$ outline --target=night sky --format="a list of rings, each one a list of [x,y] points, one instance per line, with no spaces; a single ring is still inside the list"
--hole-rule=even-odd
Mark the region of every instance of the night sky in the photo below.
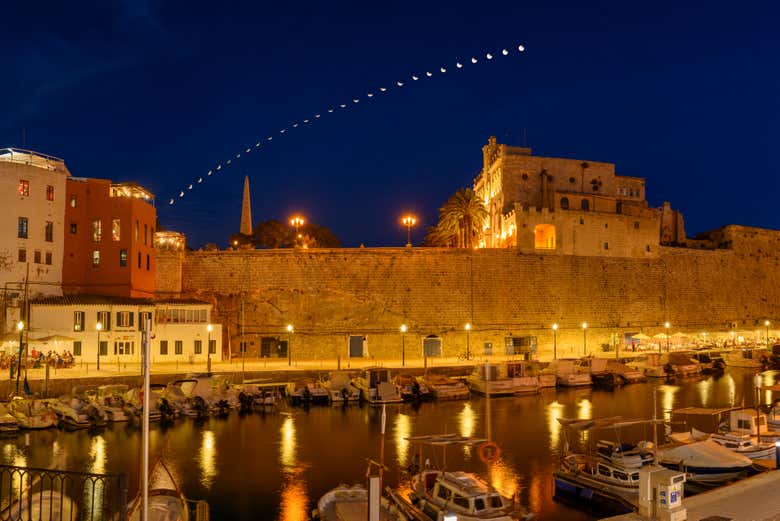
[[[331,227],[345,245],[402,246],[407,238],[398,218],[408,209],[421,217],[413,241],[421,241],[425,227],[435,224],[438,206],[456,189],[469,185],[481,166],[481,147],[492,134],[505,143],[530,145],[536,154],[616,163],[619,174],[646,178],[649,203],[656,206],[667,200],[683,211],[689,236],[727,223],[779,228],[777,153],[780,136],[780,10],[774,2],[701,2],[698,7],[679,7],[678,3],[618,1],[582,7],[580,2],[427,2],[295,3],[273,2],[155,2],[151,0],[126,0],[118,2],[8,2],[0,19],[0,146],[25,147],[65,158],[72,175],[140,182],[155,193],[162,226],[184,232],[194,248],[213,241],[225,246],[229,234],[238,231],[243,176],[251,176],[254,222],[301,213],[311,221]],[[239,153],[243,157],[197,186],[196,179]],[[457,70],[454,63],[474,56],[480,61]],[[167,204],[183,187],[187,194],[175,207]],[[435,75],[413,82],[410,76],[428,70]],[[293,130],[291,124],[306,119],[315,121]],[[389,93],[366,98],[384,85]],[[325,114],[343,102],[350,108]],[[260,150],[243,151],[263,140]]]

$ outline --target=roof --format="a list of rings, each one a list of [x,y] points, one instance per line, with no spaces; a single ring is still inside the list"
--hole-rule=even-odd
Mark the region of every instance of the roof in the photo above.
[[[31,301],[32,305],[55,306],[82,305],[125,305],[134,306],[177,305],[200,305],[211,304],[209,302],[191,298],[171,298],[156,300],[156,299],[83,294],[42,297]]]

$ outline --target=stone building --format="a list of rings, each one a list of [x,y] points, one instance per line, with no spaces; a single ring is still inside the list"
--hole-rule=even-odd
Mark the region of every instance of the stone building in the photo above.
[[[659,244],[685,243],[685,233],[681,215],[666,204],[662,209],[649,208],[645,195],[645,180],[641,178],[617,175],[613,163],[533,156],[530,148],[515,147],[497,143],[495,137],[490,137],[488,144],[483,147],[483,168],[474,181],[474,190],[484,203],[489,216],[478,244],[486,248],[515,247],[523,252],[591,256],[644,258],[657,256]]]

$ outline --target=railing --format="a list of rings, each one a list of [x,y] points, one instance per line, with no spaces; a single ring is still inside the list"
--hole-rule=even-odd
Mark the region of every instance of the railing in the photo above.
[[[64,168],[64,160],[53,156],[29,150],[16,148],[0,148],[0,162],[9,162],[30,165],[51,170],[58,170]]]
[[[63,521],[67,520],[94,521],[127,521],[127,475],[97,474],[0,465],[0,519],[12,521]]]

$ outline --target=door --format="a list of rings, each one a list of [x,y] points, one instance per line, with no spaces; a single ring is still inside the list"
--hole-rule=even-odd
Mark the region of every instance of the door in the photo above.
[[[280,358],[286,358],[288,355],[288,341],[286,340],[279,340],[277,344],[277,356]]]
[[[440,337],[433,335],[428,335],[423,341],[423,345],[424,355],[430,357],[437,357],[441,356],[442,348],[442,341]]]
[[[349,354],[350,358],[361,358],[365,356],[365,351],[366,337],[362,336],[349,336]]]
[[[272,350],[276,341],[275,337],[262,337],[260,347],[260,358],[270,358],[271,356]]]

